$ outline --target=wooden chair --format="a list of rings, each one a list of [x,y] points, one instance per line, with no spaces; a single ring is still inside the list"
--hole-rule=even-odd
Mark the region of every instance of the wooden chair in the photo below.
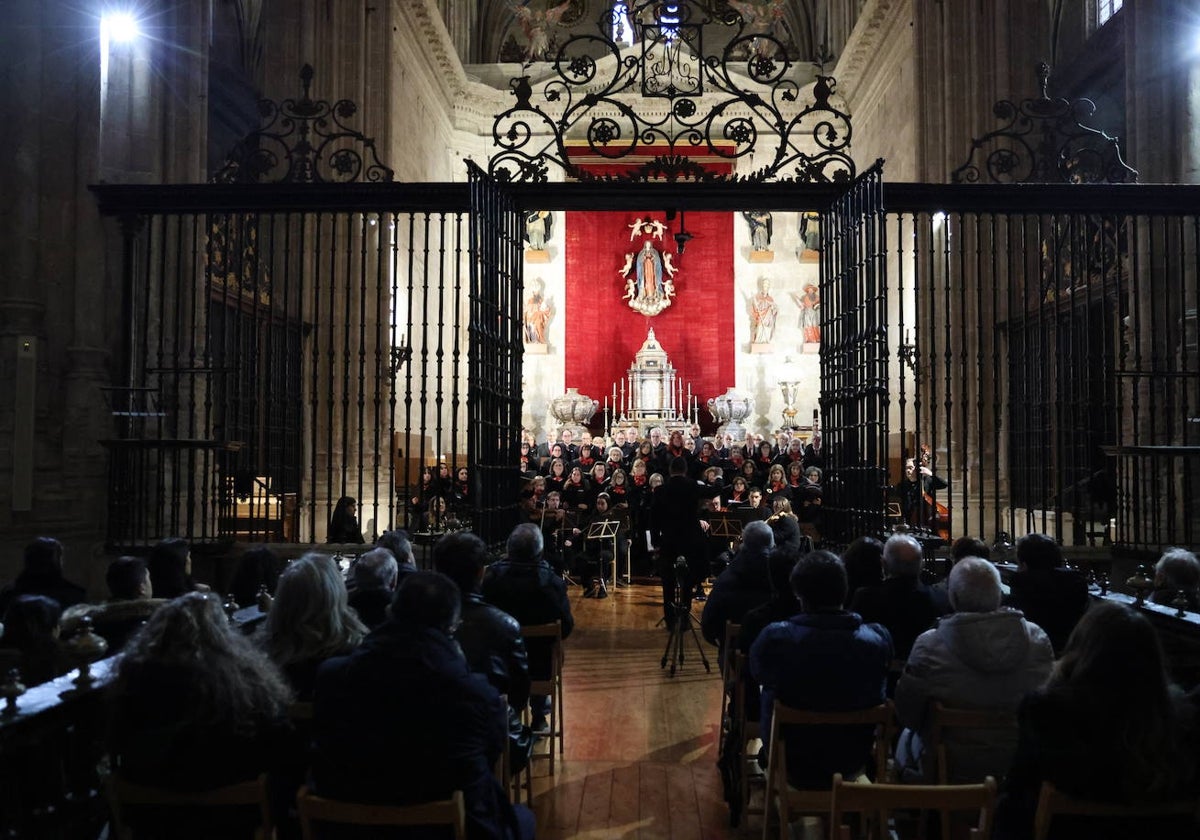
[[[970,829],[971,840],[985,840],[991,836],[996,796],[996,782],[989,776],[981,784],[963,785],[912,785],[856,783],[844,781],[840,775],[835,773],[830,806],[830,837],[834,840],[852,840],[851,828],[843,821],[846,812],[861,812],[873,818],[869,821],[877,833],[873,835],[884,840],[889,837],[887,812],[898,809],[936,810],[944,814],[962,811],[979,811],[978,823]]]
[[[995,709],[985,709],[971,710],[946,707],[939,701],[932,701],[930,712],[930,741],[928,753],[933,758],[935,775],[938,784],[945,785],[949,783],[950,771],[945,741],[946,731],[952,729],[997,729],[1017,731],[1017,720],[1015,714]]]
[[[764,807],[752,808],[750,804],[752,800],[752,790],[765,789],[765,776],[761,771],[758,761],[757,751],[749,748],[752,743],[757,743],[761,738],[760,722],[747,720],[747,701],[744,674],[748,664],[745,655],[739,650],[732,652],[731,659],[733,663],[730,672],[734,693],[732,708],[733,725],[740,731],[739,744],[741,752],[741,764],[739,777],[740,799],[740,812],[742,816],[758,816],[764,813]]]
[[[532,778],[529,763],[520,771],[513,773],[511,767],[509,751],[510,744],[506,737],[505,747],[500,752],[494,766],[494,775],[504,788],[513,803],[520,803],[522,787],[525,791],[526,804],[532,807]],[[502,727],[508,732],[509,720],[508,699],[506,695],[500,695],[504,706],[502,716]]]
[[[1010,730],[1015,733],[1017,729],[1017,720],[1014,713],[993,709],[971,710],[946,707],[939,701],[934,700],[930,705],[930,741],[926,755],[931,756],[934,764],[934,777],[939,785],[949,785],[951,772],[945,741],[946,731],[953,729],[997,729]],[[942,810],[942,838],[950,838],[950,811]]]
[[[446,826],[453,829],[456,840],[466,840],[466,818],[463,792],[455,790],[449,799],[401,806],[355,803],[329,799],[314,795],[305,785],[296,796],[303,840],[315,840],[314,823],[368,826]]]
[[[1191,816],[1194,825],[1200,825],[1200,798],[1196,798],[1144,805],[1123,805],[1081,800],[1060,792],[1050,781],[1043,781],[1034,822],[1034,840],[1047,840],[1050,836],[1051,823],[1056,815],[1073,815],[1100,818],[1142,819],[1175,816]],[[1152,828],[1147,826],[1146,836],[1155,836]]]
[[[768,767],[765,781],[763,839],[770,840],[773,807],[778,819],[780,840],[788,840],[791,814],[827,814],[831,805],[831,792],[827,790],[798,790],[788,785],[784,727],[807,726],[876,726],[874,747],[875,779],[883,780],[887,779],[887,763],[894,717],[894,707],[890,700],[878,706],[851,712],[825,713],[804,711],[787,706],[776,699],[773,712],[770,731]]]
[[[261,775],[256,779],[205,791],[183,791],[169,790],[132,783],[113,773],[107,780],[107,789],[111,810],[114,836],[126,840],[134,836],[126,818],[126,808],[144,806],[160,809],[186,808],[191,809],[228,808],[238,806],[257,806],[259,820],[254,836],[260,840],[270,840],[275,834],[270,810],[266,775]]]
[[[523,625],[521,629],[522,635],[528,644],[529,639],[550,639],[552,646],[550,661],[551,665],[551,672],[548,678],[530,681],[530,695],[544,695],[550,697],[550,709],[547,719],[549,725],[548,748],[545,753],[535,750],[531,757],[531,763],[535,759],[548,761],[550,775],[555,775],[555,745],[557,741],[557,754],[562,755],[564,751],[564,728],[562,678],[563,656],[561,625],[559,621],[535,625]]]
[[[740,625],[727,619],[722,650],[723,657],[722,674],[722,681],[723,689],[721,697],[718,732],[718,760],[723,755],[725,739],[725,735],[730,731],[732,698],[735,687],[730,675],[734,665],[734,659],[735,649],[740,631]]]

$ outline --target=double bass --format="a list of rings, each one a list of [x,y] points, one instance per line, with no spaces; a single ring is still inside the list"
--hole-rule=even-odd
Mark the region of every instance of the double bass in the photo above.
[[[934,498],[927,488],[932,485],[932,481],[927,482],[925,478],[933,478],[932,470],[933,460],[931,447],[926,443],[922,443],[920,449],[919,467],[930,471],[928,477],[919,470],[917,478],[920,483],[922,503],[921,508],[925,521],[916,524],[926,527],[946,543],[951,541],[951,517],[949,508]],[[947,486],[942,480],[942,487]]]

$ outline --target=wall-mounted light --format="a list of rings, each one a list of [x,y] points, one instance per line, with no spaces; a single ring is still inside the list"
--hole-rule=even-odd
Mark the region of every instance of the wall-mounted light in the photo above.
[[[140,36],[140,29],[137,19],[132,13],[124,11],[118,12],[106,12],[101,18],[100,27],[101,42],[130,44]]]
[[[687,243],[693,238],[693,234],[685,230],[684,221],[684,213],[682,210],[679,215],[680,225],[679,230],[673,237],[677,246],[677,252],[680,256],[683,254]]]

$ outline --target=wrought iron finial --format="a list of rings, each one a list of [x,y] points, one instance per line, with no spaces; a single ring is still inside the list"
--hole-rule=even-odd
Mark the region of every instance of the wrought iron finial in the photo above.
[[[352,100],[342,99],[332,104],[325,100],[312,100],[311,87],[315,70],[306,63],[300,70],[302,93],[298,99],[286,99],[280,102],[267,99],[258,100],[262,126],[241,139],[229,154],[225,164],[213,177],[212,181],[230,183],[346,183],[358,181],[385,182],[393,180],[393,170],[381,163],[378,157],[374,139],[347,126],[345,122],[357,113],[358,107]]]
[[[577,34],[565,41],[550,60],[550,79],[540,86],[536,100],[530,76],[515,77],[509,84],[516,103],[495,117],[489,173],[499,181],[545,182],[551,163],[578,180],[651,180],[742,181],[791,180],[808,183],[849,182],[857,172],[849,151],[852,132],[850,115],[832,102],[835,80],[819,73],[812,88],[812,104],[805,104],[789,37],[774,4],[732,3],[727,0],[685,0],[679,3],[639,0],[620,10],[637,32],[632,46],[614,41],[616,7],[606,8],[596,21],[597,34]],[[652,158],[619,174],[596,175],[573,162],[567,145],[582,138],[591,157],[614,163]],[[717,173],[694,160],[697,154],[732,164],[752,153],[761,163],[755,171],[738,175]],[[821,68],[830,55],[822,49],[816,65]]]
[[[1045,62],[1037,66],[1040,97],[1021,100],[1020,106],[1009,100],[998,100],[993,107],[994,115],[1004,123],[1001,128],[974,139],[968,159],[950,175],[953,183],[1122,183],[1136,181],[1138,173],[1124,162],[1118,140],[1099,129],[1084,124],[1096,111],[1095,103],[1085,97],[1069,101],[1063,98],[1052,99],[1048,92],[1050,68]],[[982,161],[976,163],[976,152],[983,156]]]

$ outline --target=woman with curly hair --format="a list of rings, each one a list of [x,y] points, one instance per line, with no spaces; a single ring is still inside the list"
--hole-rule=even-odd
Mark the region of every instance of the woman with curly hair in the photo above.
[[[217,597],[194,591],[161,606],[127,644],[109,689],[111,720],[109,744],[115,771],[129,781],[178,790],[206,790],[254,778],[266,770],[289,730],[285,714],[292,695],[280,671],[227,618]],[[205,836],[207,832],[191,820],[171,818],[170,836]]]
[[[1121,604],[1103,601],[1092,605],[1074,629],[1045,687],[1024,697],[1018,713],[1018,747],[997,812],[996,838],[1024,838],[1032,835],[1032,823],[1042,781],[1049,781],[1066,794],[1080,799],[1117,804],[1142,804],[1197,797],[1197,755],[1194,710],[1169,679],[1159,638],[1153,625],[1141,612]],[[1191,815],[1178,820],[1056,818],[1053,824],[1055,838],[1144,837],[1192,837]]]
[[[257,635],[260,645],[270,658],[283,671],[300,701],[311,700],[318,667],[328,658],[348,653],[358,646],[368,631],[348,602],[348,594],[341,572],[330,556],[314,552],[306,554],[290,564],[280,576],[271,608]]]

